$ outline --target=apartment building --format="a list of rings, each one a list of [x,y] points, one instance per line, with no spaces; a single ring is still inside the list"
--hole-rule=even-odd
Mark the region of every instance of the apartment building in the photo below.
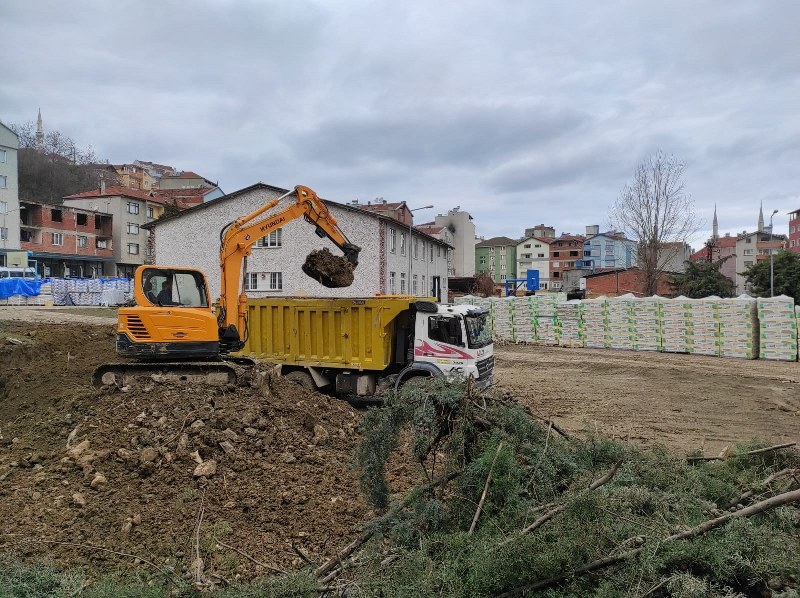
[[[508,279],[515,278],[517,270],[517,259],[516,254],[518,241],[502,236],[482,241],[476,244],[475,255],[475,268],[477,274],[488,273],[496,284],[504,283]]]
[[[526,237],[519,242],[516,249],[517,259],[517,270],[516,277],[519,279],[526,279],[528,270],[537,270],[539,274],[539,289],[545,291],[550,289],[551,281],[550,256],[550,246],[555,237]],[[532,231],[540,232],[541,229],[526,229],[526,232]]]
[[[20,251],[19,205],[18,168],[17,155],[19,144],[18,136],[0,121],[0,266],[5,266],[9,264],[8,253]]]
[[[789,213],[789,228],[788,243],[787,250],[797,253],[800,253],[800,208]]]
[[[565,233],[560,236],[553,239],[550,244],[550,262],[551,280],[550,287],[552,290],[559,291],[563,289],[563,272],[578,267],[578,262],[582,260],[583,254],[583,244],[586,239],[584,236]]]
[[[113,270],[114,258],[111,214],[96,211],[22,200],[20,212],[21,248],[28,251],[29,263],[34,263],[38,273],[43,277],[61,277],[94,278],[104,276],[109,271]]]

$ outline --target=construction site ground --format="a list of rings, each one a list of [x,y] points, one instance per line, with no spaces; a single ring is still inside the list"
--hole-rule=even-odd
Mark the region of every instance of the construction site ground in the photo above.
[[[320,563],[357,536],[357,525],[375,516],[360,495],[353,459],[362,411],[346,403],[273,377],[265,366],[238,387],[191,387],[154,382],[123,388],[93,388],[89,378],[96,365],[114,360],[114,310],[0,307],[0,551],[31,560],[48,558],[65,567],[76,565],[103,570],[136,565],[115,553],[134,554],[150,562],[187,572],[199,547],[207,569],[226,575],[247,578],[268,572],[270,567],[289,569],[302,566],[304,557]],[[648,446],[660,443],[684,453],[696,449],[712,455],[737,442],[757,437],[776,442],[796,441],[800,408],[800,364],[652,353],[515,345],[496,346],[496,386],[571,433],[595,431]],[[401,460],[390,465],[389,480],[397,493],[422,480],[419,464]]]

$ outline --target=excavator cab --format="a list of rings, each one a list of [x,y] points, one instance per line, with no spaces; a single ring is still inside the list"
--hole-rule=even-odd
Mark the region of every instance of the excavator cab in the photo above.
[[[134,297],[136,306],[119,309],[117,337],[117,352],[122,355],[152,360],[219,358],[219,332],[216,318],[211,309],[206,279],[201,271],[193,269],[157,266],[142,266],[137,269],[134,278]]]

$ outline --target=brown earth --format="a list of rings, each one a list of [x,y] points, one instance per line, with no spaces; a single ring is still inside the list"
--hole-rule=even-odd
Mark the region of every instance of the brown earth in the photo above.
[[[260,369],[240,387],[189,387],[154,382],[122,389],[91,387],[90,374],[98,364],[113,360],[113,320],[104,319],[103,327],[76,323],[80,316],[43,309],[33,311],[61,324],[32,324],[0,319],[0,551],[33,560],[50,557],[59,564],[106,571],[134,565],[132,559],[57,542],[101,546],[186,570],[191,562],[198,516],[204,513],[199,538],[206,569],[228,577],[251,577],[267,570],[228,547],[236,548],[262,563],[286,569],[303,566],[292,545],[320,563],[356,537],[358,525],[374,516],[359,493],[353,459],[361,411],[343,402],[301,388]],[[573,433],[591,429],[646,445],[661,443],[683,451],[700,448],[713,455],[729,444],[756,436],[775,442],[800,440],[797,427],[800,410],[800,364],[651,353],[522,346],[496,346],[498,386]],[[388,479],[398,493],[420,479],[420,466],[400,460],[391,466]],[[196,476],[197,460],[217,471],[206,476]]]
[[[496,383],[542,416],[551,417],[565,429],[577,432],[596,429],[605,434],[649,446],[659,443],[684,452],[702,448],[707,454],[717,454],[727,446],[756,437],[777,442],[800,442],[800,363],[719,358],[693,355],[537,346],[508,345],[495,347],[497,357],[495,375]]]
[[[186,570],[192,561],[198,515],[204,513],[199,539],[206,569],[227,576],[250,577],[268,572],[221,542],[271,566],[289,569],[302,565],[293,545],[317,562],[323,562],[357,536],[357,526],[375,516],[360,497],[353,458],[361,412],[342,401],[308,391],[261,368],[245,379],[245,386],[191,387],[154,382],[123,388],[94,389],[89,383],[91,371],[100,363],[115,360],[111,327],[39,326],[0,322],[0,545],[0,552],[14,552],[27,559],[51,558],[63,566],[83,566],[107,570],[131,563],[131,559],[50,541],[101,546]],[[394,464],[389,477],[400,491],[419,481],[410,464]],[[217,471],[206,476],[198,476],[199,461]]]
[[[322,249],[312,251],[307,257],[305,262],[302,267],[304,273],[316,280],[324,286],[331,288],[340,288],[352,285],[354,278],[354,267],[346,258],[332,254],[326,247]]]

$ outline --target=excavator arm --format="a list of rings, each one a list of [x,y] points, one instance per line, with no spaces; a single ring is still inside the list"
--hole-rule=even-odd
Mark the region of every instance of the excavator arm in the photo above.
[[[261,238],[294,220],[301,217],[314,226],[316,234],[322,238],[327,237],[344,253],[344,258],[353,268],[357,265],[360,248],[349,241],[324,203],[311,188],[297,185],[294,190],[265,204],[251,213],[228,224],[220,233],[220,256],[221,290],[218,315],[221,345],[234,346],[243,342],[246,328],[246,296],[243,289],[243,267],[254,244]],[[311,272],[304,266],[304,272],[330,288],[338,286],[332,279],[319,272]],[[280,201],[294,193],[297,202],[273,214],[264,215],[278,205]]]

